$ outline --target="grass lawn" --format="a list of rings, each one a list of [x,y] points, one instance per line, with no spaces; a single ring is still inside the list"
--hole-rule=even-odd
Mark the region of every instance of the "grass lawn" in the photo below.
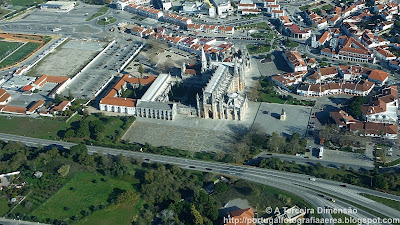
[[[8,212],[9,208],[7,203],[7,199],[6,197],[2,197],[1,199],[0,197],[0,217],[2,217]]]
[[[12,11],[8,10],[0,8],[0,18],[7,14],[8,13]]]
[[[285,40],[284,43],[285,46],[289,48],[295,48],[299,46],[299,43],[298,43],[294,41],[289,40]]]
[[[261,92],[260,91],[257,100],[257,101],[262,102],[276,103],[283,104],[285,103],[285,100],[281,99],[279,94],[268,94]]]
[[[46,1],[44,0],[6,0],[9,5],[17,6],[21,6],[28,7],[35,5],[40,4]]]
[[[322,9],[326,11],[332,10],[333,9],[333,5],[329,4],[322,6],[321,10]]]
[[[117,20],[116,18],[112,17],[108,17],[106,22],[105,18],[98,20],[97,23],[99,25],[107,25],[115,23]]]
[[[242,180],[238,180],[237,182],[228,185],[228,190],[225,192],[212,195],[221,205],[233,199],[239,198],[248,200],[253,209],[257,208],[260,216],[265,214],[265,209],[268,207],[273,207],[271,208],[297,205],[301,208],[312,208],[312,206],[297,196],[282,190],[249,181]],[[279,196],[285,196],[286,198],[290,198],[290,203],[288,204],[282,200],[277,197]]]
[[[272,40],[270,39],[274,38],[274,34],[272,32],[270,33],[255,33],[251,34],[251,37],[256,38],[265,38],[269,40]]]
[[[306,6],[302,6],[299,8],[301,11],[305,11],[311,7],[308,5],[304,5]]]
[[[59,139],[57,133],[58,131],[66,128],[66,123],[63,121],[50,118],[38,118],[40,119],[21,117],[11,117],[9,118],[5,116],[0,116],[0,132],[18,135],[25,135],[31,137],[46,139]]]
[[[38,43],[28,42],[22,47],[11,55],[5,60],[0,63],[0,67],[4,67],[10,65],[11,65],[21,60],[38,48],[41,45]]]
[[[79,215],[82,210],[88,210],[89,206],[93,205],[96,206],[102,204],[107,204],[107,200],[115,187],[124,190],[134,190],[133,185],[134,181],[127,181],[108,177],[106,181],[101,181],[101,178],[106,178],[98,173],[85,172],[79,174],[68,183],[64,187],[41,206],[32,215],[36,216],[41,219],[49,218],[60,219],[68,218],[75,215]],[[69,210],[63,208],[68,206]],[[97,182],[93,182],[95,179]]]
[[[14,42],[0,41],[0,60],[6,57],[13,51],[19,47],[19,46],[23,44],[24,43],[18,42]]]
[[[360,195],[385,205],[397,210],[400,211],[400,202],[398,201],[393,200],[389,199],[383,198],[376,196],[363,193],[360,194]]]
[[[247,48],[249,52],[249,54],[256,54],[268,52],[271,50],[271,46],[270,45],[260,44],[258,45],[246,45]]]
[[[243,29],[252,28],[262,29],[271,30],[270,26],[265,22],[260,22],[262,23],[255,23],[242,26],[238,27],[238,29],[242,29],[243,27]]]
[[[94,224],[99,225],[120,224],[122,225],[126,224],[130,224],[137,216],[139,211],[143,204],[143,200],[141,199],[137,202],[129,202],[124,204],[114,205],[110,206],[105,209],[97,211],[89,216],[82,219],[76,224],[81,225],[90,225]]]
[[[89,17],[86,21],[90,21],[105,14],[109,9],[110,8],[106,5],[104,6],[97,11],[96,13]]]

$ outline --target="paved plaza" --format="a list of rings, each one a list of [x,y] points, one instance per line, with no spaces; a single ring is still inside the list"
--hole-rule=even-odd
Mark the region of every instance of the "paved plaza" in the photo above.
[[[261,103],[256,116],[255,120],[254,125],[260,128],[266,132],[266,133],[271,134],[274,132],[280,133],[284,135],[291,135],[294,133],[299,133],[300,135],[304,135],[307,129],[308,122],[310,115],[311,107],[300,106],[292,105],[287,105],[271,103]],[[286,120],[284,121],[279,120],[279,117],[283,109],[286,113]]]
[[[224,120],[216,120],[193,117],[188,117],[184,115],[177,115],[173,121],[158,120],[145,118],[138,118],[129,129],[122,139],[143,144],[146,142],[156,146],[165,146],[192,151],[204,151],[213,152],[230,151],[234,140],[233,139],[235,135],[243,133],[249,129],[253,122],[259,103],[249,103],[249,108],[246,117],[243,121]]]

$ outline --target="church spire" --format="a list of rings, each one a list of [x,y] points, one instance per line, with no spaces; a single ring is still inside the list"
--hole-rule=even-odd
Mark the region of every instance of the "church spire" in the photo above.
[[[238,62],[237,63],[238,60],[235,56],[234,61],[234,75],[237,75],[235,76],[239,75],[239,71]]]
[[[204,50],[203,46],[202,48],[201,53],[201,72],[204,73],[207,69],[208,65],[207,67],[207,60]]]

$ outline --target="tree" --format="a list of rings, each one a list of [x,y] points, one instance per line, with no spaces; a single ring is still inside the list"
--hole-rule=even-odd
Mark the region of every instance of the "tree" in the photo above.
[[[384,189],[384,190],[388,189],[388,183],[386,179],[381,175],[377,175],[373,177],[373,185],[375,188]]]
[[[268,143],[268,148],[273,151],[278,152],[282,149],[284,148],[286,142],[284,138],[275,132],[273,132],[271,137]]]
[[[64,177],[68,175],[70,169],[70,165],[68,164],[64,165],[63,165],[56,171],[62,176],[60,177]]]
[[[215,185],[214,189],[215,193],[222,193],[228,190],[228,185],[224,182],[219,182]]]
[[[202,225],[203,223],[203,219],[200,213],[199,214],[199,210],[198,212],[193,204],[191,207],[191,213],[193,217],[193,223],[196,225]]]
[[[351,99],[348,105],[348,110],[349,114],[356,118],[360,118],[362,114],[361,109],[361,105],[366,103],[366,98],[361,96],[356,96],[352,98]]]
[[[105,127],[103,122],[100,120],[94,120],[89,123],[90,127],[90,128],[94,133],[98,133],[103,132],[105,131]]]
[[[75,131],[72,129],[68,129],[64,134],[64,138],[71,138],[75,137]]]
[[[73,146],[70,148],[69,152],[71,156],[83,155],[87,155],[88,150],[87,149],[86,145],[85,145],[81,143],[80,144]]]
[[[76,135],[81,138],[89,137],[90,133],[89,127],[87,123],[81,123],[77,129],[76,131]]]
[[[63,98],[58,94],[56,94],[54,99],[54,103],[57,105],[61,103],[63,100]]]
[[[72,101],[74,98],[74,97],[72,93],[70,89],[68,95],[68,100]]]
[[[135,199],[136,195],[134,194],[136,193],[131,190],[127,190],[123,192],[118,195],[117,199],[117,203],[119,204],[127,202],[129,202]]]
[[[140,76],[142,76],[144,72],[144,69],[142,64],[139,64],[138,69],[139,74],[140,72]]]

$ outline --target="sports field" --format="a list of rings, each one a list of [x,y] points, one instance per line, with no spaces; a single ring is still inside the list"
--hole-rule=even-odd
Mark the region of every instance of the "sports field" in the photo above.
[[[19,47],[19,46],[23,44],[24,43],[18,42],[12,42],[4,41],[0,41],[0,60],[1,60],[6,57],[13,51]]]
[[[42,44],[30,42],[28,43],[27,43],[22,47],[15,52],[0,63],[0,68],[3,67],[5,67],[13,64],[25,58],[26,57],[39,47]]]

